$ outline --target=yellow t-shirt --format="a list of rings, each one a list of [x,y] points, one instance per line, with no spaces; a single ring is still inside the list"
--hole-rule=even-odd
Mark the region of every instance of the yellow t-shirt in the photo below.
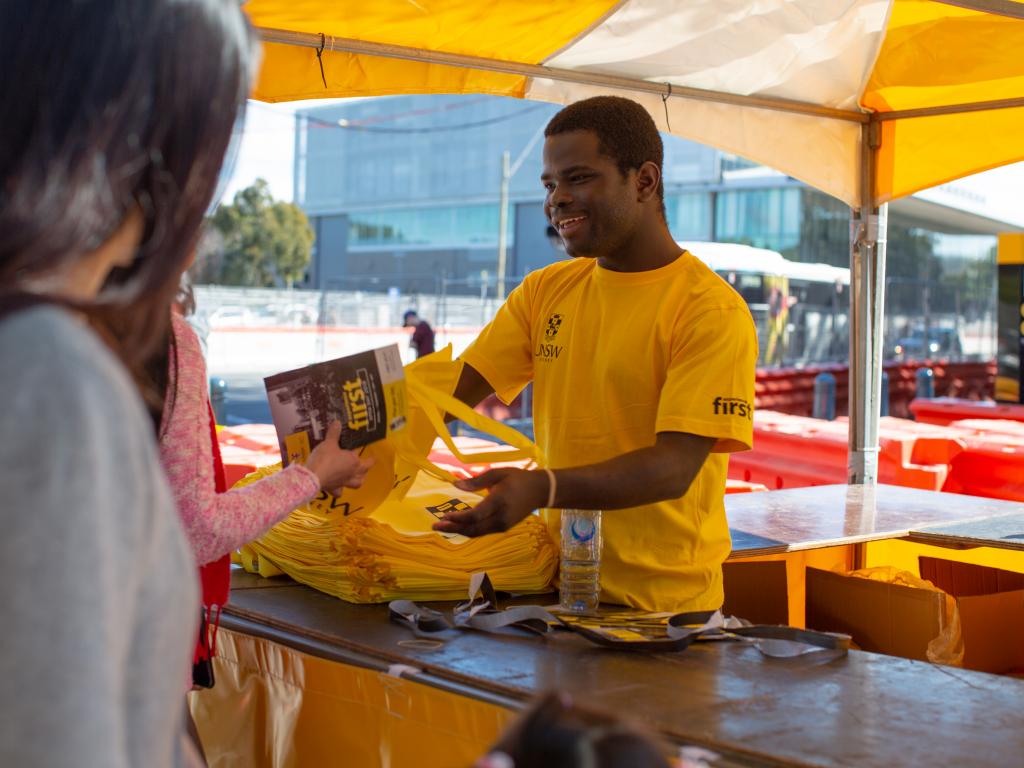
[[[719,608],[723,601],[721,564],[732,548],[723,503],[729,452],[751,448],[755,369],[758,352],[755,328],[748,309],[741,297],[692,254],[684,253],[672,263],[656,270],[628,273],[606,270],[589,257],[562,261],[528,275],[462,357],[486,379],[507,403],[530,381],[534,381],[534,420],[536,439],[554,469],[597,463],[654,444],[657,432],[684,432],[718,438],[711,454],[683,498],[603,513],[602,600],[649,610],[689,611]],[[554,540],[559,538],[560,511],[542,511]]]

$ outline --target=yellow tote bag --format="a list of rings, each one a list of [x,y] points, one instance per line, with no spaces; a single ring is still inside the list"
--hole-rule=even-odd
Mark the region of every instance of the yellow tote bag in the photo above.
[[[450,345],[438,351],[418,359],[404,368],[408,403],[407,426],[360,450],[362,456],[373,456],[375,463],[361,489],[345,489],[338,497],[329,497],[332,510],[346,516],[368,516],[387,499],[401,499],[409,491],[421,470],[440,480],[454,484],[456,477],[427,458],[436,438],[440,437],[455,457],[466,463],[486,463],[529,460],[542,467],[545,462],[540,450],[531,440],[513,428],[477,412],[452,396],[464,363],[452,359],[452,349]],[[446,412],[477,430],[492,435],[500,442],[515,449],[464,455],[453,440],[444,421]]]

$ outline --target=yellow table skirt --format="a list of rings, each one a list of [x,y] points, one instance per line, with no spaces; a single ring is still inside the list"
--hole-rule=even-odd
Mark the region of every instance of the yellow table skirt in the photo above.
[[[516,714],[497,705],[472,699],[389,674],[308,655],[264,639],[222,629],[218,635],[218,656],[215,662],[216,687],[190,694],[190,704],[211,768],[242,766],[281,768],[312,766],[319,768],[453,768],[472,765]]]

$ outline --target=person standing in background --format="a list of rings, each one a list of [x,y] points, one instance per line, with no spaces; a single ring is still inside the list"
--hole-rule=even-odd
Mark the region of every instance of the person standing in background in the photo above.
[[[435,351],[435,334],[432,328],[425,320],[421,320],[415,310],[410,309],[403,314],[403,327],[410,327],[414,328],[410,341],[410,348],[416,349],[416,357],[420,358]]]

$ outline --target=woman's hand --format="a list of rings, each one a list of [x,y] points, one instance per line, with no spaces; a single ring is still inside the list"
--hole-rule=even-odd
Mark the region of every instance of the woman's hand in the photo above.
[[[341,433],[341,423],[336,421],[331,424],[323,441],[311,453],[305,465],[311,471],[319,478],[321,488],[337,496],[343,488],[360,488],[368,471],[374,464],[372,457],[362,461],[357,453],[339,447],[339,440]]]

